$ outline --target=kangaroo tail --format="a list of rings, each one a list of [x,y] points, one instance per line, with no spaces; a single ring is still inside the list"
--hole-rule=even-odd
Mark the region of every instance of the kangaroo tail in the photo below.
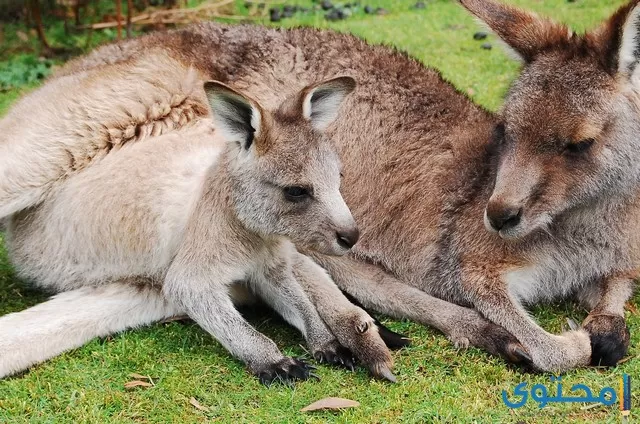
[[[71,349],[77,348],[96,337],[102,337],[132,328],[150,324],[180,314],[179,310],[167,301],[158,289],[122,283],[113,283],[103,286],[82,288],[59,294],[47,301],[25,310],[0,317],[0,378],[19,372]]]

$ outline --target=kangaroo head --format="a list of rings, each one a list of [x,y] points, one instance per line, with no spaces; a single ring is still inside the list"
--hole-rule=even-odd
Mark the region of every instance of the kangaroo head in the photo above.
[[[340,77],[307,87],[272,111],[266,110],[255,101],[218,82],[206,82],[205,88],[216,128],[227,142],[226,160],[232,188],[231,199],[238,217],[248,228],[262,235],[278,235],[288,237],[295,245],[328,254],[338,255],[346,253],[358,240],[359,232],[350,211],[340,193],[340,160],[334,144],[322,133],[338,115],[341,103],[355,87],[355,81],[349,77]]]
[[[626,194],[637,186],[640,164],[640,144],[636,140],[640,132],[640,11],[637,0],[622,8],[598,28],[583,35],[577,35],[564,26],[517,9],[488,0],[461,0],[464,6],[488,25],[523,62],[523,70],[508,93],[494,140],[499,156],[499,161],[494,189],[485,211],[485,227],[505,238],[519,238],[551,224],[560,214],[575,208],[587,207],[598,199]]]

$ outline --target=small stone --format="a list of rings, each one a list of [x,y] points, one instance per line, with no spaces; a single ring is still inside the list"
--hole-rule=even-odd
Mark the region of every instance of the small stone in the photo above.
[[[325,19],[329,21],[336,21],[345,19],[345,16],[343,11],[344,10],[335,8],[330,11],[325,15]]]
[[[282,18],[282,17],[279,10],[277,9],[271,9],[270,12],[270,21],[273,22],[279,22]]]
[[[375,10],[376,15],[387,15],[389,13],[388,10],[381,7],[380,7]]]
[[[334,8],[334,7],[331,1],[329,0],[323,0],[321,4],[321,8],[324,10],[330,10]]]
[[[285,18],[289,18],[293,16],[295,12],[295,9],[291,6],[285,5],[283,8],[282,13],[282,17]]]
[[[478,31],[473,35],[473,39],[476,40],[482,40],[486,39],[488,35],[487,33],[482,31]]]
[[[419,1],[412,7],[415,9],[425,9],[426,7],[426,3],[423,1]]]
[[[343,8],[345,9],[341,9],[343,15],[343,19],[346,19],[352,16],[352,10],[348,8]]]
[[[364,12],[367,14],[371,14],[374,13],[374,9],[370,6],[366,5],[364,8]]]
[[[492,47],[491,43],[483,43],[481,46],[481,48],[487,50],[491,50],[492,48]]]

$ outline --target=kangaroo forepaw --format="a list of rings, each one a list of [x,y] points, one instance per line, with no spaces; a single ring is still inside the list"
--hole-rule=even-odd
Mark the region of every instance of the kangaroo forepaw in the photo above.
[[[393,360],[385,342],[380,335],[378,327],[368,318],[354,322],[355,333],[358,335],[350,340],[351,345],[350,347],[360,362],[369,370],[370,374],[377,378],[384,379],[395,383],[397,380],[392,372],[393,366]]]
[[[336,341],[322,350],[314,352],[314,359],[321,364],[328,364],[348,369],[354,372],[355,368],[355,360],[351,351],[340,344]]]
[[[320,378],[312,372],[316,368],[301,360],[287,357],[278,362],[268,366],[259,372],[257,376],[262,384],[269,386],[275,382],[283,383],[290,386],[295,380],[306,380],[312,377],[318,379]]]
[[[378,378],[395,382],[396,379],[392,372],[393,366],[393,360],[390,351],[379,333],[378,327],[370,316],[365,311],[358,309],[357,311],[346,314],[338,319],[330,328],[340,343],[352,352],[357,361],[368,369],[371,375]]]
[[[630,339],[630,333],[623,317],[615,315],[595,315],[587,317],[583,324],[583,328],[589,333],[592,351],[591,360],[591,365],[596,366],[615,366],[626,354],[628,350]]]

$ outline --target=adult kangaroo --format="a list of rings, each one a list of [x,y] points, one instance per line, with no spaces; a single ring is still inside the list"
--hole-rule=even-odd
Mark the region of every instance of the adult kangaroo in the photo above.
[[[558,372],[587,364],[615,365],[628,350],[629,333],[624,320],[624,305],[631,296],[640,265],[640,150],[636,139],[640,133],[640,6],[633,0],[596,29],[581,36],[562,25],[515,8],[488,0],[461,0],[462,5],[491,28],[523,62],[522,71],[508,93],[502,112],[496,116],[483,112],[432,74],[407,67],[398,71],[397,93],[381,88],[374,115],[357,95],[335,136],[348,171],[342,190],[363,233],[352,257],[335,258],[313,255],[329,272],[338,285],[367,306],[386,313],[434,325],[454,339],[478,344],[482,321],[462,318],[452,306],[442,305],[428,295],[470,307],[517,338],[527,350],[535,369]],[[545,331],[527,315],[524,305],[575,297],[591,311],[581,327],[570,321],[572,330],[556,336]],[[357,134],[356,126],[362,129],[361,137],[345,138],[344,134]]]
[[[640,55],[640,10],[637,0],[625,6],[596,29],[580,37],[562,25],[490,0],[462,0],[463,7],[488,24],[523,61],[523,70],[509,92],[502,113],[494,115],[475,104],[440,77],[439,73],[388,47],[372,46],[352,36],[304,28],[282,31],[257,27],[204,24],[104,47],[67,65],[59,74],[66,75],[142,56],[159,49],[271,107],[310,83],[338,75],[350,75],[359,86],[345,102],[345,113],[326,130],[335,141],[344,166],[341,191],[361,230],[360,239],[349,256],[338,258],[307,252],[328,271],[338,285],[368,308],[399,318],[406,318],[438,328],[458,346],[474,345],[512,360],[531,362],[538,370],[559,371],[590,364],[614,365],[626,352],[630,340],[622,312],[640,268],[640,153],[635,138],[640,131],[640,70],[636,69]],[[582,325],[560,335],[549,334],[526,314],[525,305],[577,296],[592,311]],[[12,204],[27,205],[34,199],[20,200],[17,195]]]

